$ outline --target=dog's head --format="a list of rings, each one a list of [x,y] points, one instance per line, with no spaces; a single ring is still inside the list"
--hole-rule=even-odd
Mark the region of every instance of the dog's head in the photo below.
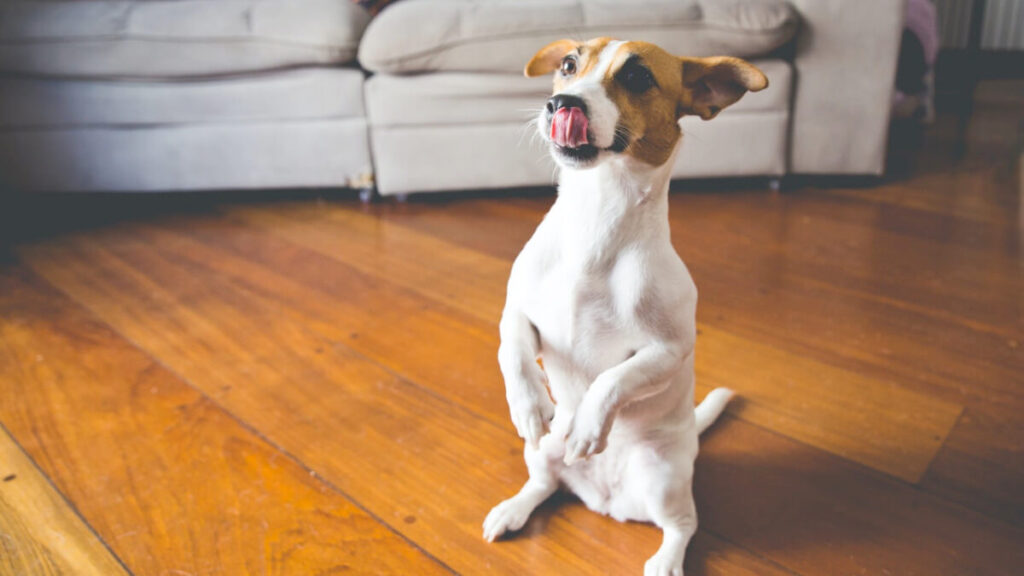
[[[761,71],[746,61],[733,57],[683,58],[672,55],[650,43],[617,41],[607,38],[600,38],[581,43],[570,40],[556,41],[541,49],[525,67],[525,76],[534,77],[554,72],[554,94],[547,102],[538,123],[542,137],[550,143],[555,161],[566,167],[587,168],[614,156],[627,155],[652,166],[660,166],[669,159],[681,135],[678,120],[685,115],[696,115],[706,120],[714,117],[724,108],[740,99],[745,92],[763,90],[769,83]]]

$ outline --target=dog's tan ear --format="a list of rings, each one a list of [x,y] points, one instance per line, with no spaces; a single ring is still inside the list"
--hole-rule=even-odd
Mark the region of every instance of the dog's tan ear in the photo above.
[[[768,80],[760,70],[745,60],[731,57],[712,57],[708,58],[681,58],[683,89],[677,116],[691,114],[699,116],[705,120],[713,118],[724,108],[736,102],[748,91],[758,91],[768,87]]]
[[[567,39],[562,39],[549,44],[536,53],[533,57],[527,64],[524,70],[525,77],[535,77],[548,74],[558,69],[561,65],[562,60],[566,55],[577,47],[577,42]]]

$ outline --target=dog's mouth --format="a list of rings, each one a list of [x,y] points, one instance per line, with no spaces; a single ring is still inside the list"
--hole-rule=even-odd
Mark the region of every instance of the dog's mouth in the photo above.
[[[624,151],[629,145],[628,131],[621,128],[616,129],[612,145],[606,148],[600,148],[594,145],[588,119],[585,113],[578,107],[567,107],[557,110],[551,118],[549,128],[549,135],[552,146],[556,154],[563,159],[577,165],[586,164],[596,159],[601,151],[617,153]]]
[[[550,124],[550,139],[558,147],[569,149],[578,149],[590,145],[589,128],[589,120],[583,110],[579,107],[564,107],[558,109],[552,116]]]
[[[589,144],[582,145],[574,148],[562,146],[555,144],[553,147],[556,153],[564,159],[577,163],[585,163],[594,160],[598,155],[601,149]]]

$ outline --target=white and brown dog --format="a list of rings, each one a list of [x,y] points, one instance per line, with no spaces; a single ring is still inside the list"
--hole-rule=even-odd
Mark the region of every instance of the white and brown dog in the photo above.
[[[698,524],[691,486],[699,434],[717,418],[733,393],[718,388],[694,409],[694,356],[697,292],[689,272],[671,245],[668,220],[668,189],[673,161],[682,136],[678,120],[689,113],[708,120],[747,92],[766,88],[767,78],[753,65],[737,58],[679,58],[651,44],[599,38],[585,43],[561,40],[542,48],[525,67],[527,77],[555,72],[554,93],[538,118],[541,134],[561,168],[557,201],[513,264],[500,330],[499,360],[514,426],[526,442],[525,457],[530,477],[518,494],[495,507],[484,521],[484,537],[490,541],[522,527],[534,509],[561,486],[569,488],[590,508],[618,520],[652,521],[664,531],[663,544],[645,566],[646,576],[681,575],[686,547]]]

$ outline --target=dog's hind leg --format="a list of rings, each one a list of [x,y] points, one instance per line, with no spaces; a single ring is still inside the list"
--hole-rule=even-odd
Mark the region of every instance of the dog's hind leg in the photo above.
[[[485,539],[492,542],[507,532],[519,530],[524,526],[530,515],[538,506],[555,492],[559,486],[559,477],[564,451],[564,442],[549,434],[541,438],[538,449],[530,448],[528,443],[525,449],[525,458],[529,474],[529,479],[516,495],[495,506],[488,515],[483,525],[483,535]]]
[[[652,521],[663,530],[663,541],[657,552],[645,563],[644,576],[683,576],[683,564],[687,547],[697,528],[697,515],[692,493],[692,476],[686,476],[684,481],[679,475],[673,475],[668,486],[662,490],[654,489],[648,494],[648,508]],[[692,475],[692,465],[688,468]]]

